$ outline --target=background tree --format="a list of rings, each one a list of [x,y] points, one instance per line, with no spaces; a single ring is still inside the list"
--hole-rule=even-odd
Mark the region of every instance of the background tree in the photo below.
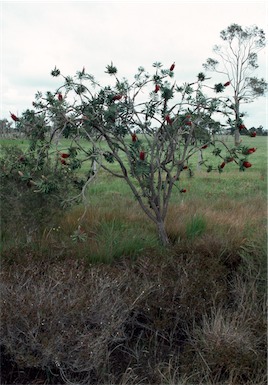
[[[31,182],[38,193],[56,195],[64,200],[59,181],[61,175],[64,181],[70,179],[73,185],[81,189],[78,195],[70,197],[77,201],[79,195],[86,201],[86,187],[97,174],[92,164],[97,165],[97,170],[102,169],[126,182],[145,214],[155,223],[162,244],[167,245],[169,240],[165,227],[165,222],[172,192],[174,188],[182,194],[186,193],[186,189],[181,183],[180,176],[182,172],[187,172],[192,176],[189,160],[194,154],[208,151],[207,147],[211,146],[214,155],[221,158],[215,165],[208,165],[200,158],[209,173],[214,169],[220,172],[229,161],[235,161],[242,171],[251,166],[247,159],[248,154],[247,149],[239,150],[228,149],[224,143],[225,152],[216,146],[217,138],[215,134],[221,129],[221,124],[213,119],[222,109],[225,115],[225,99],[216,95],[218,91],[217,86],[210,87],[217,92],[213,97],[204,95],[204,84],[208,81],[203,73],[198,73],[196,81],[178,86],[174,80],[174,65],[164,70],[161,63],[154,63],[152,75],[140,67],[132,82],[123,78],[119,80],[116,67],[112,64],[106,67],[106,72],[112,79],[107,86],[100,85],[93,76],[87,73],[84,68],[73,77],[61,75],[60,70],[56,68],[52,71],[52,76],[63,76],[63,85],[53,93],[49,91],[44,95],[38,91],[34,104],[35,110],[26,110],[18,120],[18,128],[30,138],[29,154],[21,154],[24,168],[18,170],[18,164],[11,167],[14,173]],[[46,167],[49,163],[49,169],[59,174],[54,184],[52,171],[47,176]],[[67,138],[67,147],[63,149],[59,142],[62,137]],[[28,164],[32,164],[32,170],[25,169]],[[30,155],[33,161],[24,163]],[[82,177],[82,164],[86,174]],[[69,190],[64,188],[66,194]]]
[[[7,137],[12,136],[13,132],[14,134],[14,129],[12,128],[12,124],[10,121],[9,123],[7,119],[0,119],[0,135],[3,137]]]
[[[242,103],[246,103],[253,102],[256,98],[264,95],[267,88],[267,84],[263,78],[258,79],[257,77],[253,76],[253,72],[258,68],[258,53],[265,45],[265,35],[264,31],[256,26],[248,27],[243,28],[237,24],[232,24],[224,30],[220,32],[220,37],[223,41],[223,45],[216,45],[213,50],[215,54],[219,57],[219,61],[213,58],[208,58],[204,65],[205,70],[214,71],[226,77],[226,83],[218,85],[219,91],[223,91],[228,86],[232,89],[233,93],[231,102],[227,106],[233,113],[233,118],[228,120],[228,122],[234,135],[235,146],[239,146],[240,142],[240,131],[245,128],[243,121],[244,114],[239,110]]]
[[[253,132],[255,131],[257,135],[258,135],[262,136],[267,135],[267,129],[266,131],[262,125],[257,126],[259,127],[252,127],[251,126],[250,131]]]

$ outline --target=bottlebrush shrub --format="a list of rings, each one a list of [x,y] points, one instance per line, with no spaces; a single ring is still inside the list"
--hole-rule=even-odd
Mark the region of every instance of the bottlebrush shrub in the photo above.
[[[198,74],[195,81],[179,86],[174,78],[175,74],[175,63],[165,69],[161,63],[153,63],[152,75],[140,66],[131,83],[124,78],[120,79],[117,68],[112,63],[106,67],[106,74],[114,79],[107,86],[103,86],[90,74],[83,70],[78,72],[72,77],[62,75],[60,70],[56,68],[50,73],[55,77],[62,77],[63,85],[53,93],[37,93],[33,111],[27,111],[16,123],[18,128],[29,135],[34,149],[38,145],[46,152],[55,138],[67,137],[79,151],[79,159],[61,158],[60,162],[63,168],[79,166],[79,162],[91,161],[116,177],[121,178],[127,183],[142,209],[155,224],[160,238],[163,244],[169,243],[165,227],[166,214],[174,185],[181,191],[180,174],[184,166],[196,152],[215,148],[215,134],[223,128],[220,122],[216,120],[223,110],[223,117],[229,116],[226,110],[227,98],[219,95],[225,86],[221,83],[216,86],[205,84],[208,80],[202,73]],[[225,145],[227,158],[233,157],[239,168],[239,156]],[[207,87],[216,92],[214,98],[205,94]],[[222,167],[212,166],[211,170],[223,171]],[[106,143],[108,149],[103,151],[102,141]],[[222,164],[223,155],[214,153],[221,158],[218,164]],[[82,145],[81,138],[88,140],[86,145]],[[110,163],[116,163],[119,170],[115,172],[115,166]],[[57,98],[60,92],[65,98]],[[85,176],[86,186],[89,178]]]
[[[57,214],[65,208],[78,200],[70,200],[77,195],[78,195],[84,182],[78,179],[74,172],[71,160],[69,166],[63,166],[58,160],[57,154],[47,157],[44,151],[44,147],[36,144],[35,150],[30,150],[23,152],[18,146],[2,146],[1,150],[0,167],[0,181],[1,217],[2,221],[3,231],[8,237],[23,233],[27,236],[34,233],[42,228]]]

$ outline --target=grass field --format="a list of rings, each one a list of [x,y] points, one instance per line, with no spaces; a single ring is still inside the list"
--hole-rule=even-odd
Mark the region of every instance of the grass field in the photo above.
[[[190,178],[187,172],[182,173],[179,185],[174,189],[170,204],[170,210],[166,225],[173,239],[181,240],[189,229],[189,223],[197,218],[203,217],[203,226],[202,235],[223,235],[227,229],[229,234],[239,233],[242,238],[247,237],[256,239],[255,232],[258,228],[258,239],[264,237],[266,222],[267,166],[267,137],[250,138],[245,136],[242,140],[244,145],[257,148],[256,152],[250,156],[252,167],[244,172],[239,172],[238,167],[233,163],[227,164],[223,173],[213,172],[208,174],[205,167],[197,168],[197,156],[191,160],[190,164],[194,172],[194,177]],[[137,254],[146,247],[154,246],[159,247],[155,230],[141,211],[133,196],[127,184],[104,171],[100,171],[97,177],[88,189],[88,210],[82,225],[89,236],[86,244],[75,245],[76,253],[80,247],[84,255],[84,248],[92,250],[86,257],[96,259],[103,258],[103,250],[115,250],[103,259],[109,260],[115,256],[123,254]],[[68,239],[84,209],[76,207],[58,222],[52,223],[50,228],[44,229],[44,237],[46,241],[54,233],[51,229],[61,226],[56,235],[64,239]],[[3,145],[18,144],[25,152],[29,143],[25,140],[1,140]],[[216,165],[218,160],[206,149],[202,154]],[[59,150],[68,148],[69,142],[63,139],[59,145]],[[232,137],[226,137],[226,144],[232,146]],[[179,191],[180,188],[185,188],[188,192],[182,195]],[[86,168],[82,168],[81,173],[85,172]],[[110,240],[113,239],[113,248]],[[97,233],[97,237],[91,236]],[[114,241],[120,238],[120,242]]]
[[[228,163],[221,174],[196,167],[197,159],[192,160],[193,178],[182,172],[179,188],[184,187],[188,191],[183,195],[175,188],[172,195],[166,225],[172,244],[166,249],[160,245],[155,227],[141,210],[126,183],[101,170],[88,189],[88,201],[86,206],[75,206],[57,216],[40,231],[28,237],[18,223],[12,223],[12,211],[8,228],[2,230],[2,307],[1,334],[3,354],[3,384],[34,383],[47,384],[109,384],[128,385],[132,384],[209,385],[264,385],[266,381],[266,332],[267,328],[265,312],[266,294],[267,238],[267,137],[243,138],[243,144],[258,149],[250,158],[252,167],[241,173],[233,163]],[[22,140],[0,140],[3,145],[17,144],[26,151],[29,142]],[[69,141],[61,141],[59,149],[68,149]],[[79,236],[75,236],[79,223],[83,232]],[[232,145],[232,138],[226,138],[228,144]],[[204,151],[204,157],[210,155]]]

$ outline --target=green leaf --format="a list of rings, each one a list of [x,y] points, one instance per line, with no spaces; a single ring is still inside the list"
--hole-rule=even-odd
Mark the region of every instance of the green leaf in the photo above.
[[[207,167],[207,172],[210,173],[213,169],[214,168],[210,165],[208,166]]]
[[[223,92],[225,87],[224,87],[222,83],[217,83],[219,84],[215,84],[214,89],[216,93],[218,93]]]
[[[117,73],[117,68],[113,65],[112,61],[110,65],[107,65],[105,73],[108,73],[109,75],[113,75]]]
[[[169,99],[173,98],[174,94],[173,95],[173,90],[167,87],[163,87],[162,90],[162,96],[165,100],[169,100]]]
[[[213,155],[218,156],[220,155],[221,151],[221,149],[219,148],[215,148],[212,152]]]
[[[55,77],[59,76],[60,74],[60,70],[56,68],[56,65],[55,68],[51,71],[51,75]]]
[[[155,68],[161,68],[163,66],[161,62],[155,62],[155,64],[154,62],[152,66]]]
[[[204,81],[205,80],[205,76],[204,73],[200,72],[197,76],[199,81]]]

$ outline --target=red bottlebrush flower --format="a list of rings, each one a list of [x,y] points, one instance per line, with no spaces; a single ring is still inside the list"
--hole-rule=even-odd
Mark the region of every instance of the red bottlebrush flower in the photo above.
[[[192,125],[192,122],[191,121],[187,121],[186,120],[185,125],[190,126]]]
[[[234,161],[234,158],[232,157],[227,158],[226,160],[228,163]]]
[[[251,154],[255,152],[256,150],[256,148],[249,148],[247,152],[249,154]]]
[[[206,149],[208,146],[209,145],[204,145],[200,148],[202,149]]]
[[[20,120],[15,114],[11,113],[10,114],[11,117],[15,122]]]
[[[21,156],[20,155],[18,159],[20,162],[24,162],[25,161],[25,157],[22,155]]]
[[[243,162],[243,167],[248,168],[250,168],[252,165],[250,162],[246,161]]]
[[[224,85],[224,87],[226,87],[230,85],[231,83],[231,81],[227,81]]]
[[[139,155],[140,159],[140,160],[144,161],[145,159],[145,152],[143,151],[141,151]]]
[[[61,101],[63,100],[63,97],[61,93],[58,93],[58,100]]]
[[[170,70],[171,71],[173,71],[175,67],[175,62],[171,65]]]
[[[187,190],[185,189],[181,189],[180,192],[182,193],[186,193]]]
[[[135,134],[137,133],[133,133],[131,136],[132,138],[132,142],[136,142],[138,139],[137,135]]]
[[[156,83],[154,92],[156,93],[160,90],[160,86],[157,84]]]
[[[71,155],[70,154],[66,153],[61,153],[61,158],[67,158]]]
[[[224,162],[222,162],[222,164],[220,166],[221,170],[222,169],[225,167],[226,163]]]
[[[66,163],[65,159],[60,159],[60,160],[62,164],[63,165],[67,165],[67,161]]]
[[[251,137],[256,137],[257,134],[255,130],[254,132],[251,133]]]
[[[119,100],[123,97],[122,96],[121,94],[116,94],[118,95],[114,95],[112,99],[112,100],[116,101],[114,100]]]
[[[239,128],[239,130],[245,129],[247,127],[243,124],[240,124],[238,128]]]
[[[172,120],[169,115],[166,115],[165,119],[166,121],[169,125],[172,125]]]
[[[188,166],[183,166],[183,170],[189,169],[188,168]]]

